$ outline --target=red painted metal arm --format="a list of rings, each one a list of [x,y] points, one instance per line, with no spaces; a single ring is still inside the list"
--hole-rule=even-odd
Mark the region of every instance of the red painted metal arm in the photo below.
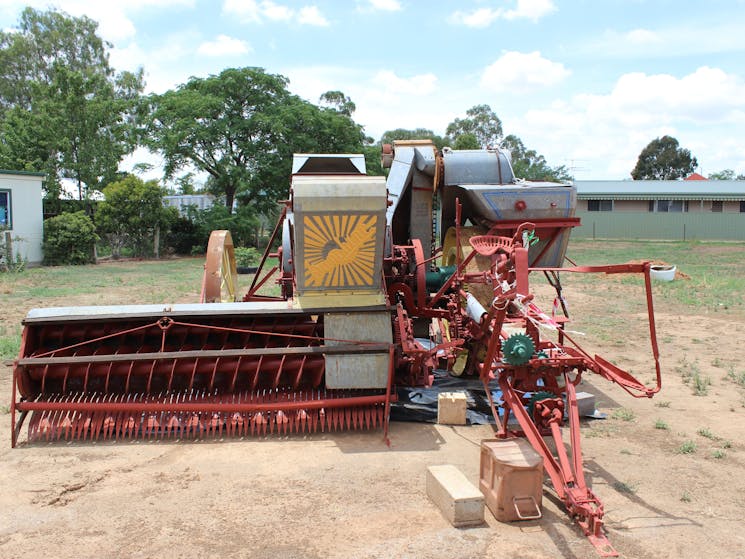
[[[589,368],[609,380],[618,384],[634,397],[651,397],[661,390],[661,371],[659,359],[659,349],[657,340],[650,272],[651,262],[630,263],[615,265],[591,266],[578,266],[563,268],[531,268],[531,270],[550,271],[563,271],[573,273],[604,273],[608,274],[629,273],[644,273],[645,291],[647,305],[650,339],[656,374],[656,384],[652,387],[647,387],[630,374],[597,355],[593,357],[586,353],[569,334],[563,331],[563,336],[570,341],[590,363]]]

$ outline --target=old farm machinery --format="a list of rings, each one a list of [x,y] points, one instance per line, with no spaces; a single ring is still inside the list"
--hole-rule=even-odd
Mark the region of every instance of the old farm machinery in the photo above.
[[[580,223],[574,216],[576,189],[570,184],[516,181],[508,157],[500,150],[438,151],[429,141],[407,141],[383,149],[388,178],[366,176],[361,155],[297,155],[294,160],[290,194],[274,232],[279,247],[273,255],[266,254],[248,292],[237,301],[232,243],[228,232],[214,232],[210,240],[201,303],[34,309],[25,318],[20,356],[14,364],[12,412],[14,446],[26,420],[29,440],[227,436],[357,428],[386,427],[395,386],[429,386],[436,368],[480,378],[489,399],[499,437],[525,436],[540,455],[559,498],[602,555],[615,554],[603,533],[603,506],[584,480],[575,387],[586,372],[596,373],[638,397],[650,397],[661,388],[648,263],[587,267],[563,267],[570,230]],[[644,275],[656,385],[647,387],[609,361],[584,351],[565,328],[566,314],[544,313],[534,300],[529,281],[531,272],[545,274],[561,299],[560,272]],[[258,292],[272,277],[280,286],[280,296],[265,296]],[[567,452],[561,433],[566,425],[569,437]],[[277,266],[266,269],[271,255]],[[491,399],[498,388],[502,400]]]

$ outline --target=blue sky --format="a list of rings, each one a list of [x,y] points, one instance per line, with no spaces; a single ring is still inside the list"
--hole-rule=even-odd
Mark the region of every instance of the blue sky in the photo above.
[[[327,90],[343,90],[357,105],[356,119],[375,140],[387,129],[424,127],[442,134],[448,123],[475,104],[489,104],[502,120],[505,132],[519,135],[527,146],[545,155],[550,164],[571,167],[577,179],[627,179],[643,146],[663,134],[673,135],[698,158],[700,172],[704,175],[727,168],[745,173],[745,0],[695,2],[680,0],[463,0],[457,3],[433,0],[111,0],[92,2],[79,0],[33,1],[0,0],[0,27],[12,28],[25,4],[42,9],[53,5],[73,15],[85,14],[99,22],[100,35],[112,43],[111,62],[117,70],[145,68],[147,91],[161,92],[181,84],[190,77],[216,74],[226,67],[259,66],[290,78],[290,90],[313,102]],[[128,164],[153,157],[140,151]]]

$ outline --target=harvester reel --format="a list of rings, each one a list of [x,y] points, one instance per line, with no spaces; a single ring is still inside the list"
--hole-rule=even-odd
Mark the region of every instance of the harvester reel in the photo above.
[[[526,364],[535,353],[535,346],[531,337],[521,333],[515,333],[502,342],[503,361],[510,365],[517,366]]]
[[[202,302],[210,303],[217,302],[236,302],[236,289],[235,280],[237,273],[233,242],[230,232],[226,230],[216,230],[211,233],[208,245],[202,292]]]

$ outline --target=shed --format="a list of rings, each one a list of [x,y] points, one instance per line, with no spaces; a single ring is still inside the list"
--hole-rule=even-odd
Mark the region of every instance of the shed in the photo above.
[[[577,214],[584,223],[574,234],[581,237],[664,239],[675,240],[745,240],[745,180],[681,180],[663,181],[646,180],[642,181],[577,181]]]
[[[17,171],[0,170],[0,229],[10,232],[13,243],[13,254],[19,254],[31,264],[40,264],[43,258],[42,248],[43,232],[42,181],[45,175],[40,173]]]

